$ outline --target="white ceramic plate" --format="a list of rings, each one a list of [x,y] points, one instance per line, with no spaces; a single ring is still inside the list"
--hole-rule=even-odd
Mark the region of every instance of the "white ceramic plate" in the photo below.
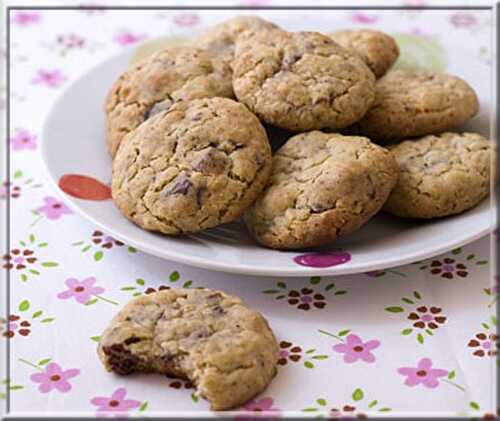
[[[318,252],[306,253],[273,251],[257,246],[247,235],[241,223],[237,222],[198,234],[184,237],[169,237],[144,231],[125,219],[110,200],[83,200],[64,193],[69,206],[105,231],[128,244],[148,253],[177,262],[220,271],[258,275],[297,276],[358,273],[410,263],[439,254],[474,240],[488,233],[492,225],[493,215],[489,200],[485,200],[480,206],[462,215],[431,222],[415,223],[380,214],[357,232]],[[117,77],[128,65],[134,52],[128,51],[105,61],[80,78],[62,93],[49,113],[42,134],[42,155],[50,178],[59,190],[60,178],[68,174],[78,174],[92,177],[105,185],[110,185],[111,162],[105,148],[103,103],[107,91]],[[71,188],[81,189],[78,183]]]

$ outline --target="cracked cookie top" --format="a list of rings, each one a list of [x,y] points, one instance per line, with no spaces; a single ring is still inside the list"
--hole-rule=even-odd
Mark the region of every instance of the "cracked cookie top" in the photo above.
[[[113,157],[125,135],[137,127],[143,122],[159,111],[167,109],[174,103],[178,101],[209,97],[233,97],[230,68],[225,64],[207,52],[193,47],[172,47],[160,51],[145,59],[121,75],[111,88],[106,100],[105,109],[107,116],[107,146],[110,153]]]
[[[235,220],[255,199],[265,185],[271,170],[271,149],[265,131],[259,121],[244,105],[224,97],[177,102],[169,110],[158,113],[129,134],[118,151],[113,163],[112,188],[113,199],[120,210],[125,216],[143,228],[168,234],[191,233]]]
[[[303,32],[291,33],[279,30],[264,30],[256,32],[246,31],[237,40],[235,58],[232,63],[233,73],[233,87],[238,100],[246,105],[264,121],[282,128],[295,131],[301,131],[324,128],[339,128],[347,126],[362,118],[374,100],[374,75],[360,58],[341,47],[327,36],[312,32]]]
[[[459,78],[451,75],[431,72],[415,72],[398,70],[390,72],[376,82],[376,95],[374,104],[361,121],[354,125],[353,132],[378,141],[392,141],[446,131],[462,125],[477,113],[479,108],[478,100],[474,91],[466,82]]]
[[[278,29],[278,26],[270,22],[256,16],[238,16],[227,20],[215,26],[199,36],[192,41],[192,45],[194,45],[207,50],[228,64],[232,61],[234,57],[235,43],[238,36],[245,31],[257,31],[267,29]]]
[[[264,390],[275,374],[278,355],[278,344],[266,320],[257,312],[249,308],[238,298],[221,292],[204,289],[169,289],[133,299],[115,316],[100,338],[98,354],[106,369],[122,375],[138,372],[155,372],[188,379],[197,387],[200,395],[209,400],[213,410],[229,409],[242,404]]]
[[[378,79],[385,74],[398,58],[399,54],[399,49],[395,40],[390,36],[380,31],[365,29],[359,30],[347,30],[339,31],[328,34],[332,39],[343,47],[353,52],[357,53],[373,72]]]
[[[338,134],[313,131],[294,136],[276,152],[273,158],[273,169],[272,174],[263,192],[255,203],[245,214],[245,221],[252,236],[260,243],[271,248],[286,249],[293,249],[318,246],[332,242],[340,236],[354,231],[370,219],[382,206],[396,182],[398,173],[397,165],[391,153],[386,149],[371,143],[367,138],[346,136]]]
[[[476,133],[455,133],[447,132],[439,135],[429,135],[417,140],[409,140],[390,148],[400,167],[400,176],[397,184],[385,205],[383,209],[397,216],[413,218],[435,218],[460,213],[476,205],[489,194],[490,188],[491,159],[493,155],[491,142]]]

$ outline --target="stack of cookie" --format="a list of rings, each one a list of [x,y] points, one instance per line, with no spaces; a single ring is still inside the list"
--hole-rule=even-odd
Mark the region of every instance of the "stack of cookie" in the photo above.
[[[491,143],[478,134],[449,132],[460,127],[477,113],[479,106],[475,92],[465,81],[450,75],[425,72],[389,71],[398,56],[398,47],[392,38],[380,32],[368,30],[344,31],[326,35],[314,32],[288,32],[257,17],[245,16],[226,21],[184,46],[159,51],[125,72],[112,87],[106,102],[108,150],[113,157],[112,195],[115,203],[124,215],[142,228],[170,235],[192,233],[233,221],[243,216],[249,232],[261,245],[279,249],[295,249],[325,245],[359,228],[382,209],[399,217],[416,218],[438,218],[462,212],[474,206],[489,194]],[[271,135],[278,128],[289,139],[282,145],[276,145]]]

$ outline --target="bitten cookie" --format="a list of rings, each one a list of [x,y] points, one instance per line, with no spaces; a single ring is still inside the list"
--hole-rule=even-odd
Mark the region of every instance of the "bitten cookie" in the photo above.
[[[360,121],[352,128],[355,133],[377,141],[391,141],[441,132],[461,126],[477,113],[479,108],[478,100],[474,91],[466,82],[459,78],[451,75],[428,72],[391,71],[376,82],[376,94],[375,101],[372,107]]]
[[[371,218],[382,206],[396,182],[398,174],[397,164],[389,150],[371,143],[367,138],[343,136],[339,134],[313,131],[294,136],[282,147],[276,153],[273,158],[273,171],[264,191],[245,215],[245,222],[252,236],[260,243],[268,247],[280,249],[294,249],[318,246],[332,242],[341,236],[356,230]]]
[[[213,410],[229,409],[242,404],[264,390],[275,375],[279,349],[275,338],[267,322],[261,314],[249,308],[238,298],[221,292],[204,289],[169,289],[133,299],[115,316],[102,335],[98,347],[98,354],[106,369],[124,376],[135,372],[153,372],[188,379],[196,386],[201,396],[209,400]]]
[[[204,48],[229,65],[234,57],[235,43],[238,36],[245,31],[258,31],[268,29],[278,29],[278,26],[274,24],[256,16],[238,16],[227,20],[213,27],[192,41],[192,45]]]
[[[374,76],[361,59],[343,48],[326,36],[312,32],[304,32],[290,33],[279,30],[266,30],[255,33],[246,32],[237,39],[235,59],[232,63],[233,73],[233,87],[238,100],[244,103],[265,122],[288,130],[297,131],[325,128],[339,128],[347,126],[361,119],[374,100]]]
[[[188,47],[175,47],[160,51],[147,58],[123,74],[114,84],[107,97],[105,107],[107,118],[107,146],[110,154],[114,156],[123,138],[128,133],[159,111],[170,108],[177,101],[208,97],[233,97],[231,77],[231,71],[228,66],[204,50]]]
[[[460,213],[475,206],[489,194],[490,188],[490,161],[493,155],[491,142],[476,133],[452,133],[448,132],[438,135],[429,135],[417,140],[409,140],[390,148],[400,167],[400,176],[397,184],[385,205],[383,209],[397,216],[412,218],[436,218]]]
[[[335,32],[328,34],[332,39],[343,47],[353,52],[357,53],[373,72],[378,79],[385,74],[398,58],[399,54],[399,49],[395,40],[388,35],[380,31],[365,29],[359,30],[346,30]]]
[[[161,112],[142,124],[126,137],[113,162],[112,187],[112,197],[121,212],[129,219],[143,228],[168,234],[191,233],[234,220],[252,203],[263,188],[271,171],[271,150],[265,131],[257,118],[243,105],[226,98],[212,98],[178,102],[167,111]]]

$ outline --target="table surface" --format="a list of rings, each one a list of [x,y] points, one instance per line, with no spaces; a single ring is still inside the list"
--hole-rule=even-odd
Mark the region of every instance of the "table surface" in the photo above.
[[[81,74],[110,55],[153,37],[169,35],[189,35],[236,12],[194,11],[28,10],[11,12],[11,244],[11,320],[2,323],[2,341],[10,341],[11,382],[1,377],[3,403],[9,386],[11,415],[51,413],[90,415],[95,414],[162,415],[206,413],[208,406],[186,382],[155,375],[120,377],[104,372],[95,353],[97,338],[115,312],[131,298],[161,286],[217,288],[240,296],[251,306],[262,312],[268,319],[282,347],[278,375],[266,391],[241,409],[247,411],[267,410],[277,417],[289,414],[324,415],[336,410],[345,414],[386,415],[458,415],[479,416],[496,411],[495,389],[496,319],[496,287],[491,287],[490,238],[486,238],[426,261],[374,273],[328,278],[268,278],[214,273],[154,258],[124,245],[96,229],[83,218],[71,212],[44,177],[38,142],[44,117],[56,95]],[[286,18],[302,22],[304,29],[313,29],[315,19],[330,19],[333,29],[345,27],[375,27],[397,35],[404,48],[404,62],[426,68],[459,72],[465,67],[481,76],[479,83],[489,83],[491,18],[489,11],[359,11],[289,12]],[[261,13],[280,23],[284,11]],[[463,53],[474,59],[464,64],[459,61]],[[267,5],[267,0],[255,0],[244,4]],[[289,294],[301,296],[299,303],[288,299]],[[102,139],[96,139],[96,147],[102,147]],[[5,88],[0,105],[5,107]],[[83,286],[83,292],[74,292],[77,286]]]

